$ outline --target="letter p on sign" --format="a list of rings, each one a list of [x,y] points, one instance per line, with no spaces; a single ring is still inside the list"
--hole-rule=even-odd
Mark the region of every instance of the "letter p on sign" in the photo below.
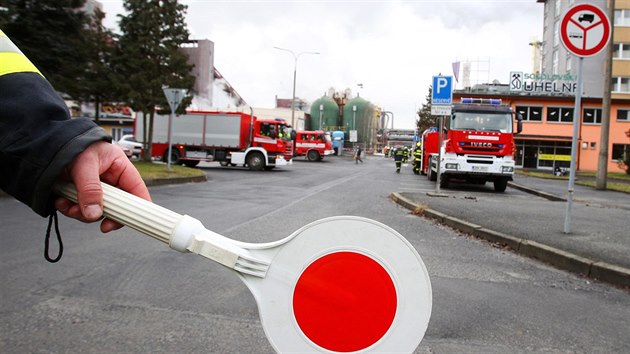
[[[432,105],[452,105],[453,76],[433,76],[432,87],[432,97],[431,101]]]

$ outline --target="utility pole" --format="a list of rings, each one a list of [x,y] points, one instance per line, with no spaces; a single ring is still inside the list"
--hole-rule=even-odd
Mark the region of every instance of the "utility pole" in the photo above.
[[[610,40],[608,44],[608,50],[606,62],[604,68],[604,80],[603,89],[601,126],[598,161],[598,165],[596,177],[596,189],[601,190],[607,189],[607,173],[609,149],[609,141],[610,119],[612,67],[613,58],[612,57],[614,46],[614,41]],[[615,0],[609,0],[608,18],[614,19]],[[611,27],[611,38],[614,38],[614,23]]]

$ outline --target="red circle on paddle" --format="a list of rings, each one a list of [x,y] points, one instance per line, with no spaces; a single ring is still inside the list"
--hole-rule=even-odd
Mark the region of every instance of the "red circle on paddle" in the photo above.
[[[397,295],[395,286],[390,275],[381,264],[370,257],[359,253],[343,251],[324,255],[309,265],[300,276],[296,284],[293,295],[293,312],[300,329],[313,343],[325,349],[337,352],[352,352],[367,348],[379,341],[388,331],[394,319],[397,308]]]

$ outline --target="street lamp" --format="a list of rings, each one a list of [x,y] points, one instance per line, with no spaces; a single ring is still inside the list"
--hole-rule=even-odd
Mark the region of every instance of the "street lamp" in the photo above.
[[[319,123],[319,130],[322,130],[322,119],[323,111],[324,107],[323,104],[320,104],[319,108],[320,112]]]
[[[317,52],[301,52],[296,55],[294,52],[288,49],[277,47],[273,47],[276,49],[288,52],[292,54],[294,58],[294,65],[293,86],[293,90],[291,119],[292,126],[296,127],[295,126],[295,117],[294,119],[295,111],[295,101],[296,79],[296,75],[298,58],[303,54],[314,54],[316,55],[321,53]]]

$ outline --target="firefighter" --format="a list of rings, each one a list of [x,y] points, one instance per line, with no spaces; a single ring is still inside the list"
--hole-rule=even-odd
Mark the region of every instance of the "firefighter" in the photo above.
[[[414,162],[413,165],[413,170],[415,174],[420,174],[420,170],[422,158],[422,146],[421,142],[417,142],[415,147],[413,151]]]
[[[409,148],[405,145],[403,148],[403,156],[402,163],[407,163],[409,155]]]
[[[396,169],[396,173],[400,173],[400,171],[402,163],[404,156],[404,148],[399,146],[392,152],[395,161]]]
[[[385,146],[383,149],[384,157],[387,158],[389,157],[389,150],[388,146]]]

